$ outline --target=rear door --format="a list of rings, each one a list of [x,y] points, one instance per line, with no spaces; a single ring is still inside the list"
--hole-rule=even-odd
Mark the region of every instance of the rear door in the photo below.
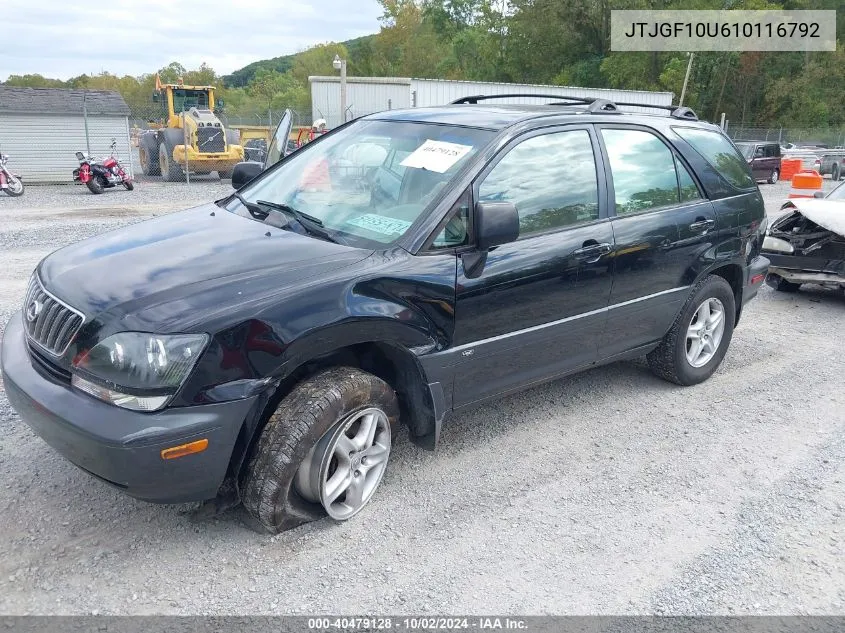
[[[614,236],[613,283],[609,304],[606,330],[600,342],[599,358],[610,358],[659,340],[668,331],[677,312],[688,295],[703,253],[711,246],[710,236],[716,227],[716,215],[711,203],[704,198],[688,167],[665,139],[649,128],[633,126],[601,126],[599,133],[608,166],[608,187]]]

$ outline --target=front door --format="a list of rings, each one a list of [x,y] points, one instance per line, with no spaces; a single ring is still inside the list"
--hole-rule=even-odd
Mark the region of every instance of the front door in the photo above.
[[[605,206],[604,175],[591,126],[534,132],[510,143],[474,184],[474,198],[481,201],[509,201],[515,203],[521,220],[518,241],[490,250],[481,275],[474,276],[467,256],[458,264],[453,358],[455,375],[453,405],[458,407],[593,363],[596,359],[598,339],[602,331],[611,285],[609,253],[612,249],[612,231]]]
[[[716,216],[711,203],[704,198],[685,164],[662,139],[649,129],[602,126],[599,133],[609,166],[608,185],[609,196],[614,203],[612,223],[615,247],[613,254],[613,286],[609,303],[607,326],[598,355],[604,360],[659,340],[668,331],[698,272],[698,266],[706,257],[716,225]]]

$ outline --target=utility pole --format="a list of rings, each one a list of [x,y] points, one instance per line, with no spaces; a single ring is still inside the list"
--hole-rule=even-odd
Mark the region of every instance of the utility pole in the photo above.
[[[340,98],[341,120],[341,125],[346,122],[347,98],[347,60],[339,58],[339,55],[335,55],[333,62],[333,66],[335,69],[340,71]]]
[[[691,71],[694,56],[694,52],[689,52],[689,59],[681,94],[679,102],[679,106],[682,106],[684,101],[686,91]]]

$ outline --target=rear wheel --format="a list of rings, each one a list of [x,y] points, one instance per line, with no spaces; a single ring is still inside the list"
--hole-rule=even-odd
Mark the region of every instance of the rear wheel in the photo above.
[[[686,386],[700,383],[710,377],[722,361],[729,345],[734,328],[735,302],[733,290],[726,280],[719,276],[711,275],[700,281],[676,318],[675,322],[658,347],[646,356],[650,366],[655,374],[669,381]]]
[[[175,182],[185,180],[185,175],[181,167],[173,158],[173,147],[166,141],[159,146],[159,164],[163,180],[169,182]]]
[[[146,176],[157,176],[161,174],[159,162],[159,153],[158,142],[153,134],[145,134],[140,137],[138,151],[139,149],[139,158],[142,169],[142,173]]]
[[[243,505],[253,519],[256,528],[272,533],[280,532],[327,515],[338,521],[352,518],[369,502],[381,481],[389,458],[394,426],[398,419],[398,403],[393,389],[379,378],[356,368],[340,367],[322,372],[300,383],[284,398],[268,421],[249,460],[242,486]]]
[[[787,280],[781,276],[774,273],[769,273],[766,278],[766,284],[778,291],[790,293],[797,292],[800,288],[801,284],[794,283]]]
[[[102,176],[98,175],[93,175],[90,179],[86,184],[90,191],[94,194],[102,194],[106,186],[105,180]]]
[[[5,190],[6,194],[12,197],[19,197],[23,195],[24,191],[24,185],[21,179],[17,177],[7,173],[6,177],[7,183],[7,187]]]
[[[775,184],[778,182],[779,178],[779,172],[777,169],[773,169],[767,181],[770,184]]]

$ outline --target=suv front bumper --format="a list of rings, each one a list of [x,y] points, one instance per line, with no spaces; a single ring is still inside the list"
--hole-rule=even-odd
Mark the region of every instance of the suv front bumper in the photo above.
[[[135,412],[99,401],[37,371],[31,362],[22,324],[22,316],[19,311],[10,320],[5,330],[2,346],[2,365],[3,381],[8,399],[24,421],[46,442],[78,467],[134,497],[155,503],[175,503],[201,501],[214,497],[225,476],[234,445],[243,422],[256,398],[164,410],[153,413]],[[161,450],[204,438],[208,439],[208,448],[202,452],[167,460],[161,457]]]

